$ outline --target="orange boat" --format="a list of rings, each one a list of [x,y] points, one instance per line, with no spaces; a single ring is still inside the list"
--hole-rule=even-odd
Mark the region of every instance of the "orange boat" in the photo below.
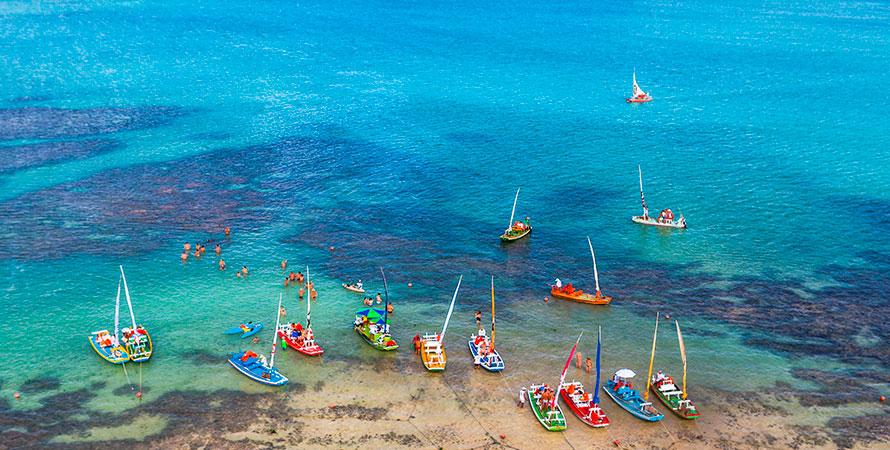
[[[612,297],[603,295],[600,290],[598,280],[598,272],[596,264],[595,255],[589,236],[588,241],[593,263],[596,290],[594,295],[587,293],[582,290],[574,288],[571,283],[563,286],[557,278],[556,284],[551,285],[551,297],[588,304],[597,305],[607,305],[612,301]]]

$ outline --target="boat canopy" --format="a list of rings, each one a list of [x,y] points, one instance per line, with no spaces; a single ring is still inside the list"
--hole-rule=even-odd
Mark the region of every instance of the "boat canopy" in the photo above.
[[[628,378],[633,378],[636,374],[635,372],[631,370],[626,368],[622,368],[615,372],[615,375],[618,377],[627,379]]]
[[[384,310],[369,308],[365,309],[359,310],[355,313],[357,317],[367,317],[370,322],[375,324],[382,325],[389,322],[385,317],[386,313]]]

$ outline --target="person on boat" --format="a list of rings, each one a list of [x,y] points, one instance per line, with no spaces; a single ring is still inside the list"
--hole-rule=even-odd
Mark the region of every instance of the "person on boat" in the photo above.
[[[248,350],[241,356],[240,361],[244,362],[248,361],[250,358],[258,356],[257,355],[257,354],[253,352]]]
[[[526,216],[523,224],[525,229],[531,228],[530,227],[530,218],[527,216]]]
[[[571,295],[575,293],[575,289],[571,282],[570,283],[566,285],[564,291],[565,293]]]
[[[569,384],[568,384],[565,389],[566,393],[570,396],[574,394],[576,387],[577,386],[573,383]]]
[[[251,331],[252,328],[251,328],[244,324],[240,324],[239,327],[241,329],[242,333],[245,333]]]
[[[654,380],[656,384],[665,379],[665,376],[662,370],[658,370],[654,377]]]
[[[268,367],[267,361],[265,355],[260,355],[259,358],[260,364],[264,367]]]
[[[588,392],[585,391],[581,393],[581,395],[579,399],[582,403],[588,403],[590,400],[590,396]]]
[[[381,304],[382,302],[381,292],[380,294],[379,292],[376,294],[375,301],[377,304]]]
[[[216,243],[215,247],[214,251],[215,250],[216,255],[218,255],[218,257],[221,253],[221,247],[219,243]]]
[[[563,287],[562,281],[558,278],[556,278],[554,284],[556,287],[556,288],[561,290]]]
[[[388,303],[386,307],[386,310],[388,314],[392,314],[394,310],[393,304],[392,303]]]
[[[363,283],[361,279],[359,279],[357,283],[355,283],[354,287],[359,290],[363,290]]]

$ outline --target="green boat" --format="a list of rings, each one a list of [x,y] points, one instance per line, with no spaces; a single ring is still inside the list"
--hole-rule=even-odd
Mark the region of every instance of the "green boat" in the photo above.
[[[389,320],[385,317],[385,311],[371,308],[368,308],[357,311],[355,314],[354,328],[357,334],[363,338],[363,340],[376,349],[383,351],[391,351],[397,349],[398,345],[389,332]]]
[[[507,228],[500,237],[502,242],[509,242],[518,240],[528,235],[532,229],[527,216],[525,221],[521,221],[513,222],[520,189],[517,189],[516,196],[515,195],[510,221]]]
[[[544,386],[538,385],[533,385],[528,388],[527,395],[528,402],[532,411],[537,419],[547,431],[562,431],[566,429],[566,419],[557,401],[553,403],[553,408],[549,410],[545,410],[545,405],[539,405],[538,400],[541,395],[536,392]]]
[[[686,382],[686,372],[687,364],[685,347],[678,321],[675,321],[677,331],[683,369],[683,383],[681,388],[676,385],[674,379],[660,371],[653,376],[651,380],[651,389],[659,399],[663,403],[675,414],[683,419],[692,420],[696,419],[701,415],[691,400],[687,399]]]

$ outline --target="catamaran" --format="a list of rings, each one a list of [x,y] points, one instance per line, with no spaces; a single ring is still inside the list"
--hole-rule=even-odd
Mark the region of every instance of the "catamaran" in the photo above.
[[[662,210],[657,218],[653,218],[649,216],[649,211],[645,201],[642,178],[641,167],[638,165],[640,191],[643,214],[640,216],[632,216],[632,221],[640,224],[668,228],[678,228],[683,229],[687,228],[686,220],[681,213],[677,221],[674,220],[674,213],[669,209]]]
[[[576,289],[571,284],[563,285],[559,278],[551,287],[551,297],[588,304],[597,305],[607,305],[612,301],[612,297],[603,295],[600,289],[598,278],[598,273],[595,255],[589,236],[587,238],[592,258],[596,290],[594,295],[587,293],[582,290]]]
[[[420,342],[420,353],[422,362],[428,371],[444,371],[446,363],[446,355],[444,349],[444,338],[453,310],[462,279],[462,274],[459,278],[441,333],[426,333],[422,335]]]
[[[124,364],[130,360],[129,354],[124,346],[120,344],[119,327],[119,317],[121,286],[121,279],[119,278],[115,307],[114,324],[114,333],[112,334],[106,329],[92,332],[88,339],[92,347],[100,357],[113,364]]]
[[[533,384],[528,389],[526,393],[530,406],[531,410],[541,425],[549,431],[561,431],[565,430],[567,426],[565,417],[558,403],[558,397],[548,385]],[[583,333],[582,331],[577,339],[564,366],[558,386],[564,385],[567,372]]]
[[[685,347],[678,321],[675,321],[676,326],[683,369],[682,389],[678,389],[672,377],[665,374],[660,369],[651,379],[651,389],[662,402],[673,412],[681,418],[692,420],[698,418],[700,414],[694,404],[687,398],[686,381],[686,376],[687,368]]]
[[[282,340],[282,351],[289,347],[293,348],[299,352],[309,356],[316,356],[321,355],[325,352],[316,342],[312,328],[310,318],[312,299],[306,299],[307,305],[306,327],[304,329],[299,323],[282,325],[277,331],[278,335]],[[306,270],[306,279],[308,284],[309,276],[309,268],[307,265]]]
[[[652,101],[652,97],[647,93],[642,90],[637,83],[634,70],[633,76],[632,97],[626,99],[626,103],[644,103]]]
[[[288,383],[288,378],[282,374],[274,367],[274,363],[278,334],[274,333],[270,358],[268,364],[264,355],[258,355],[250,350],[232,354],[229,358],[228,361],[235,369],[250,379],[259,383],[274,386],[281,386]],[[275,329],[278,330],[280,325],[282,296],[280,295],[278,306],[276,310],[276,325]]]
[[[584,386],[580,382],[564,383],[560,384],[560,397],[580,420],[590,426],[598,428],[607,426],[611,423],[599,403],[600,365],[601,341],[601,326],[598,333],[596,360],[596,382],[594,386],[592,400],[590,397],[590,393],[584,390]]]
[[[508,227],[500,237],[501,241],[508,242],[518,240],[528,235],[532,230],[528,217],[526,217],[525,221],[517,221],[514,223],[515,212],[519,193],[521,188],[518,188],[514,200],[514,202]]]
[[[390,351],[397,349],[398,345],[390,333],[390,323],[388,317],[389,302],[388,299],[388,287],[383,268],[381,268],[381,272],[384,284],[385,300],[384,309],[366,308],[355,312],[354,329],[359,336],[367,343],[377,350]]]
[[[491,281],[491,312],[492,316],[491,335],[490,339],[487,337],[484,329],[480,327],[476,334],[470,336],[468,343],[469,349],[474,359],[474,363],[491,372],[501,372],[505,367],[505,363],[496,350],[494,345],[495,341],[495,308],[494,285],[494,278],[492,274]]]
[[[648,400],[649,387],[648,384],[651,377],[652,367],[654,359],[656,340],[654,336],[650,359],[649,372],[647,379],[647,386],[642,397],[638,391],[634,389],[631,380],[636,374],[632,370],[624,368],[616,371],[611,380],[603,385],[603,390],[620,406],[632,415],[644,421],[655,422],[663,419],[664,415],[657,411]],[[656,318],[655,334],[657,337],[657,329],[659,317],[658,314]]]

